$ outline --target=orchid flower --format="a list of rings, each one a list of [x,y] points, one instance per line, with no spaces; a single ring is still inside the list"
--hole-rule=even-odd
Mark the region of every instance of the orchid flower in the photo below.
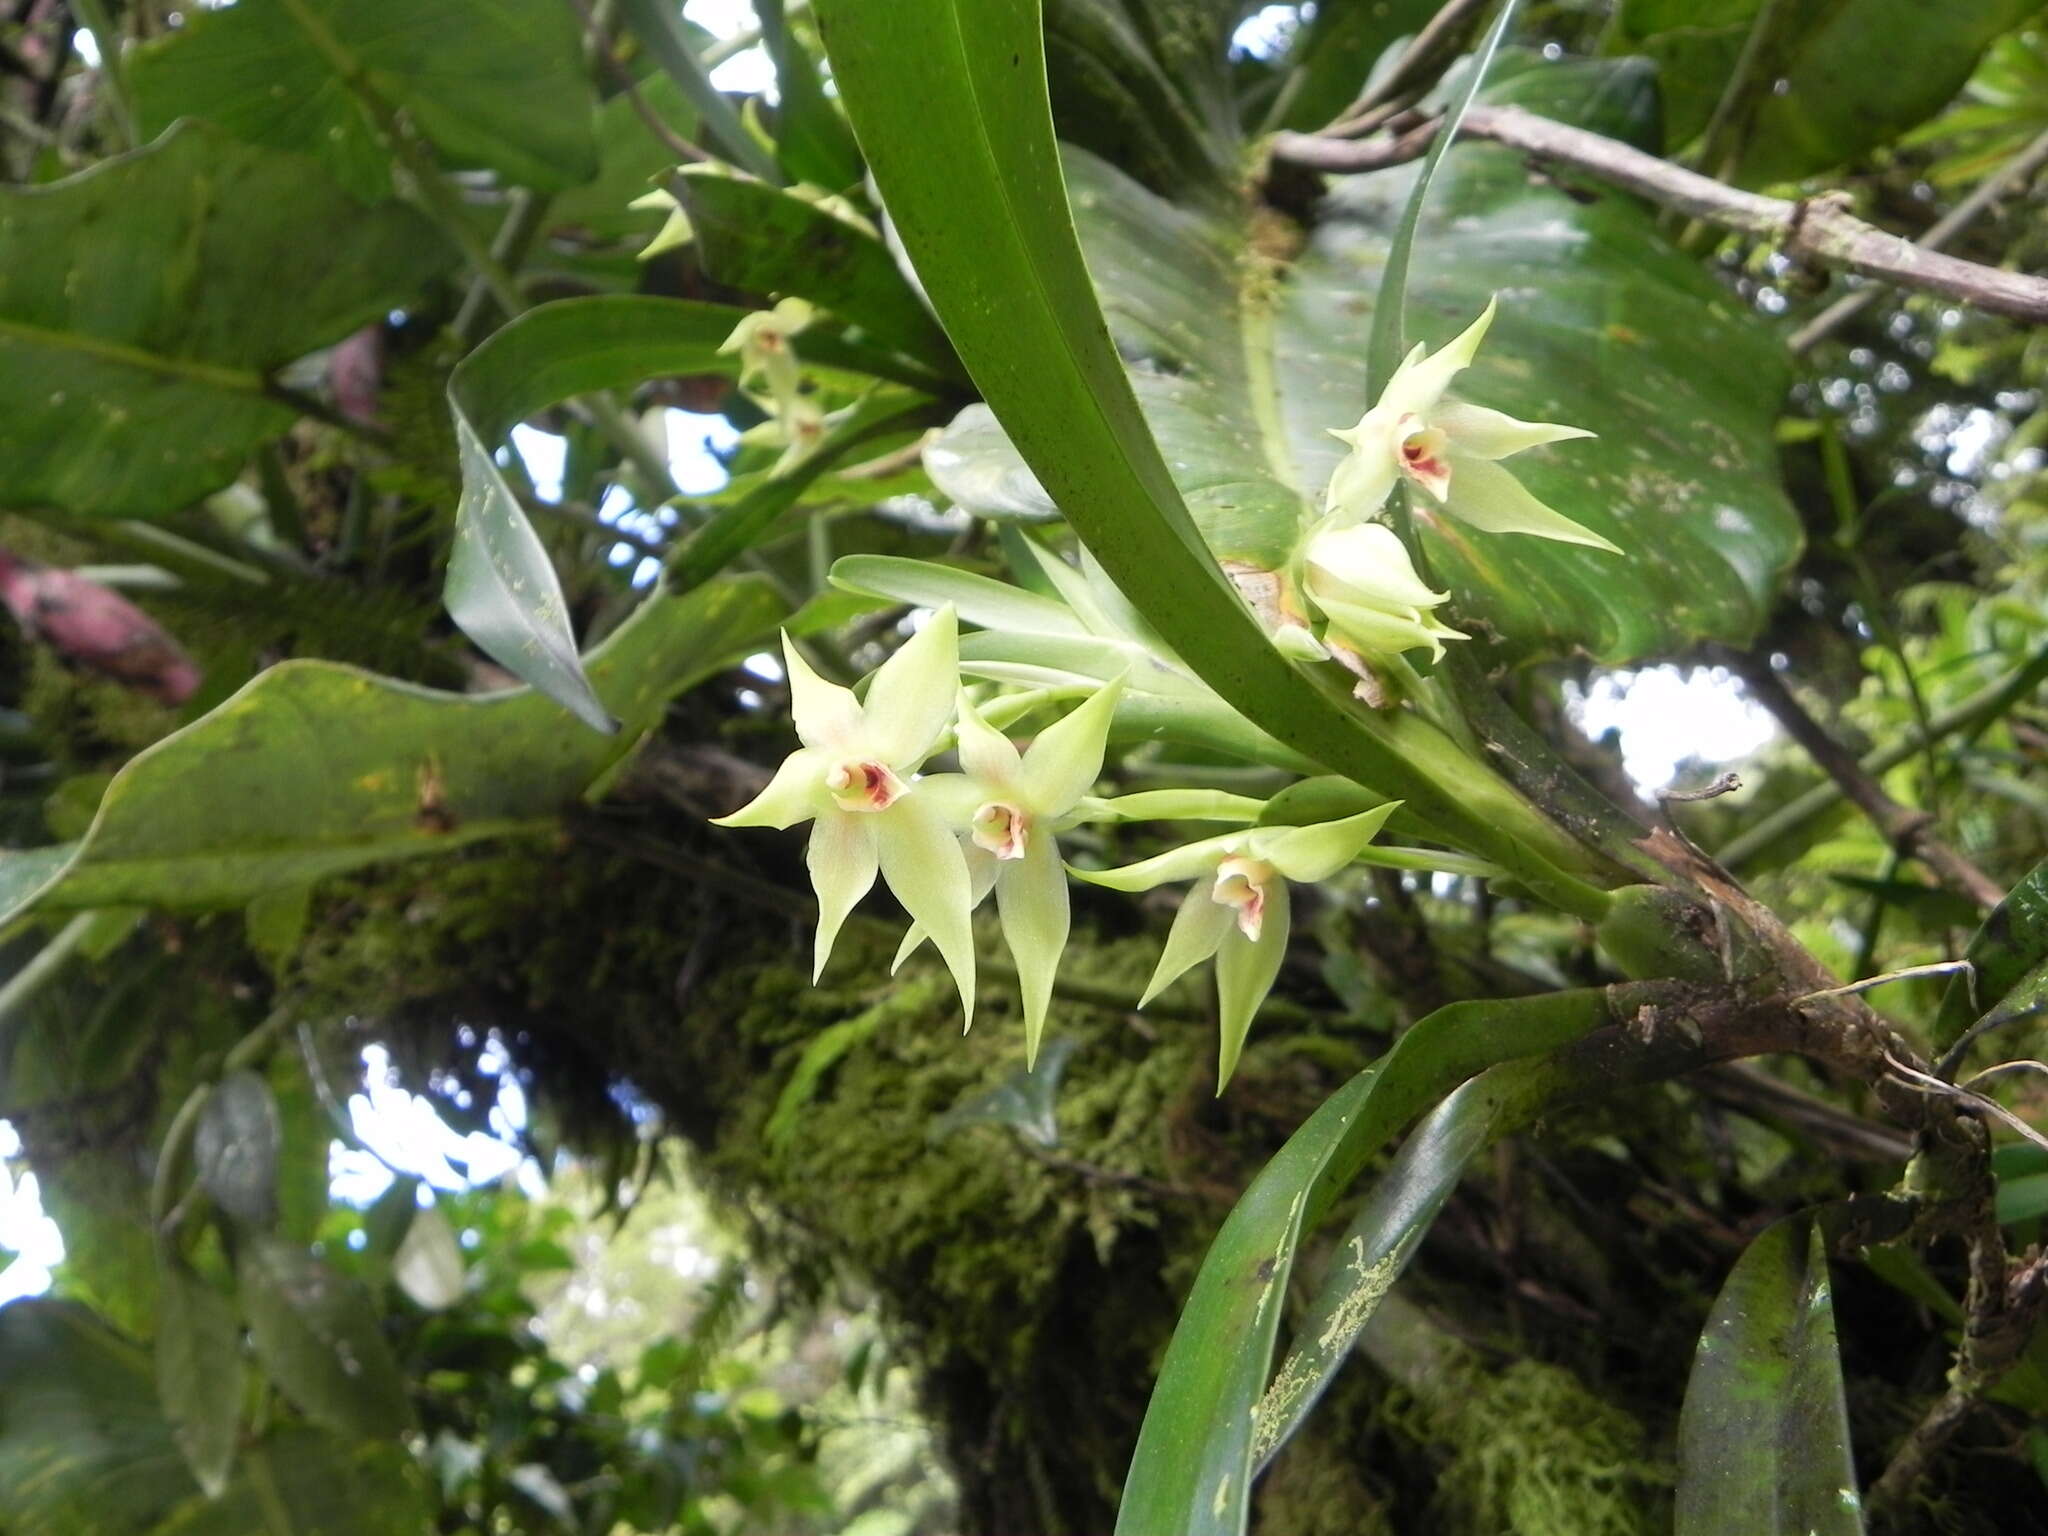
[[[815,307],[801,297],[784,297],[772,309],[751,312],[742,318],[718,350],[721,356],[737,352],[741,357],[740,387],[748,390],[756,379],[765,384],[777,415],[789,420],[801,401],[799,360],[791,342],[816,316]]]
[[[1027,1067],[1035,1063],[1059,962],[1069,934],[1070,911],[1065,872],[1057,849],[1056,832],[1078,820],[1075,810],[1100,776],[1108,732],[1124,685],[1120,678],[1102,687],[1057,723],[1040,732],[1024,752],[986,722],[965,693],[957,704],[957,743],[963,774],[935,776],[926,783],[950,804],[967,837],[965,849],[974,906],[994,891],[1001,926],[1017,970],[1023,1002]],[[914,927],[896,956],[898,965],[923,942],[924,934]]]
[[[1117,870],[1072,872],[1079,878],[1118,890],[1141,891],[1180,879],[1195,881],[1172,923],[1160,960],[1138,1004],[1141,1009],[1189,968],[1215,957],[1220,1023],[1218,1092],[1226,1085],[1237,1064],[1253,1018],[1278,976],[1290,932],[1289,880],[1313,884],[1356,860],[1400,802],[1393,802],[1341,820],[1299,827],[1250,828],[1202,840]]]
[[[915,777],[951,718],[958,676],[957,616],[949,603],[875,672],[863,704],[851,691],[818,677],[784,633],[783,644],[795,729],[802,746],[784,761],[760,796],[715,824],[783,828],[812,820],[807,860],[819,906],[813,980],[822,973],[844,919],[881,876],[912,918],[931,936],[956,980],[968,1018],[973,1012],[975,963],[969,920],[972,902],[965,858],[939,798]]]
[[[1421,580],[1397,534],[1379,522],[1332,527],[1327,521],[1309,539],[1304,550],[1307,598],[1329,619],[1329,635],[1365,657],[1389,657],[1417,647],[1429,646],[1433,660],[1442,659],[1443,640],[1468,638],[1439,620],[1432,610],[1447,599],[1447,593],[1433,591]]]
[[[1328,484],[1325,509],[1353,521],[1373,516],[1403,477],[1417,485],[1446,513],[1488,533],[1520,533],[1622,553],[1613,543],[1542,503],[1497,462],[1535,446],[1594,435],[1577,427],[1521,421],[1495,410],[1443,398],[1452,378],[1471,363],[1494,317],[1498,301],[1490,301],[1482,316],[1449,344],[1432,354],[1419,342],[1392,375],[1374,406],[1351,429],[1330,429],[1351,448]]]

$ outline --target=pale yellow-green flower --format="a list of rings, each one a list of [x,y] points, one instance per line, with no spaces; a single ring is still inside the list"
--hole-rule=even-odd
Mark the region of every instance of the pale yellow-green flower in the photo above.
[[[972,900],[967,866],[942,798],[914,777],[951,719],[958,682],[957,620],[949,603],[876,671],[863,703],[851,691],[818,677],[784,634],[783,645],[795,729],[801,743],[757,798],[716,824],[784,828],[813,821],[806,859],[819,903],[813,978],[822,973],[842,923],[880,875],[915,922],[930,936],[952,972],[970,1020],[973,1011],[975,962],[969,923]]]
[[[1271,989],[1284,958],[1290,927],[1289,881],[1312,883],[1325,879],[1356,860],[1398,806],[1396,801],[1338,821],[1295,827],[1250,828],[1202,840],[1120,869],[1101,871],[1072,870],[1079,879],[1122,891],[1139,891],[1180,880],[1194,881],[1169,931],[1160,960],[1138,1004],[1141,1009],[1188,969],[1214,956],[1220,1020],[1218,1090],[1229,1081],[1255,1015]]]
[[[1330,430],[1350,447],[1326,489],[1326,510],[1350,522],[1374,516],[1403,478],[1418,487],[1445,513],[1486,532],[1524,534],[1621,553],[1613,543],[1539,501],[1499,461],[1541,445],[1594,435],[1577,427],[1519,420],[1489,408],[1443,398],[1453,377],[1471,363],[1495,315],[1497,303],[1491,300],[1479,320],[1434,354],[1419,342],[1397,369],[1373,406],[1353,428]]]

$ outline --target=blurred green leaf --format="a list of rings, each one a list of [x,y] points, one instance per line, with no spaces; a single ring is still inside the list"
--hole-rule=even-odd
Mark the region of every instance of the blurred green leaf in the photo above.
[[[155,1355],[158,1400],[176,1442],[199,1485],[209,1497],[217,1497],[226,1487],[240,1437],[245,1375],[240,1324],[228,1300],[174,1258],[160,1264]]]
[[[588,181],[599,169],[593,135],[594,99],[573,11],[550,0],[246,0],[229,8],[191,8],[179,29],[135,51],[129,68],[143,130],[151,135],[180,117],[205,118],[243,141],[320,158],[351,193],[369,200],[390,191],[390,170],[375,109],[365,111],[366,94],[398,111],[456,167],[493,169],[510,182],[548,191]]]
[[[1734,177],[1748,186],[1792,180],[1851,160],[1933,116],[1953,99],[1992,40],[2038,10],[2038,0],[1843,0],[1827,5],[1768,5],[1757,0],[1622,0],[1607,42],[1608,51],[1643,54],[1657,61],[1667,105],[1668,137],[1679,148],[1703,132],[1721,100],[1760,14],[1774,30],[1758,43],[1761,72]]]
[[[628,727],[616,738],[564,729],[560,708],[528,690],[482,695],[443,694],[320,661],[290,661],[267,670],[224,705],[133,759],[115,778],[87,837],[76,843],[0,856],[0,922],[39,902],[70,908],[122,903],[186,909],[224,908],[374,861],[444,852],[482,839],[543,830],[620,759],[673,695],[732,660],[771,632],[783,608],[763,581],[744,578],[711,583],[681,598],[656,594],[592,654],[591,675],[600,696]]]
[[[193,1144],[194,1165],[202,1187],[221,1209],[241,1223],[267,1228],[277,1217],[278,1159],[283,1134],[277,1106],[267,1083],[253,1071],[241,1070],[226,1074],[209,1092],[200,1113]]]
[[[1072,1036],[1059,1036],[1044,1044],[1035,1067],[1016,1070],[993,1089],[967,1098],[933,1120],[928,1134],[931,1140],[942,1139],[972,1125],[1005,1126],[1039,1147],[1054,1148],[1059,1142],[1057,1106],[1060,1081],[1079,1040]]]
[[[1859,1536],[1864,1528],[1849,1438],[1824,1241],[1819,1230],[1802,1217],[1776,1222],[1749,1246],[1722,1287],[1701,1338],[1680,1417],[1676,1536]]]
[[[704,130],[713,145],[738,166],[757,177],[773,181],[778,174],[775,162],[743,125],[738,114],[699,62],[690,25],[683,19],[680,7],[669,0],[620,0],[621,19],[674,82],[699,115]]]
[[[184,124],[145,147],[48,186],[0,188],[0,506],[49,506],[102,517],[165,515],[232,480],[254,446],[289,429],[298,412],[272,396],[273,370],[412,301],[421,282],[451,265],[455,253],[417,213],[392,201],[364,207],[305,158],[243,144],[204,124]]]
[[[836,192],[851,190],[860,182],[864,169],[851,127],[832,98],[825,93],[816,62],[790,28],[783,0],[754,0],[763,42],[776,71],[777,89],[775,120],[777,156],[785,176],[792,182],[808,183]]]
[[[340,1433],[365,1439],[392,1439],[413,1426],[413,1415],[405,1379],[382,1333],[376,1311],[362,1286],[291,1241],[251,1234],[237,1248],[237,1287],[255,1349],[269,1377],[309,1418]]]
[[[1417,32],[1440,8],[1439,0],[1325,0],[1304,27],[1283,62],[1289,74],[1285,86],[1287,110],[1278,126],[1312,132],[1331,122],[1364,91],[1369,72],[1394,43]]]
[[[908,363],[883,376],[926,389],[965,378],[947,337],[879,239],[813,203],[762,182],[733,177],[679,176],[671,180],[689,216],[705,272],[717,281],[764,297],[794,295],[807,299],[853,330],[849,335],[881,353],[897,353]],[[795,340],[800,357],[812,338],[808,330]]]

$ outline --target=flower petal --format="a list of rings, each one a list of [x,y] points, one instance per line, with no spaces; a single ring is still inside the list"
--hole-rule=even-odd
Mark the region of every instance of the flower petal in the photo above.
[[[1260,938],[1250,941],[1234,930],[1227,934],[1215,957],[1219,1009],[1218,1095],[1232,1076],[1255,1015],[1269,993],[1284,960],[1290,927],[1290,897],[1284,882],[1275,882],[1268,897]]]
[[[1273,865],[1288,879],[1305,883],[1318,883],[1354,861],[1402,802],[1390,802],[1341,820],[1296,827],[1258,829],[1251,836],[1251,853]]]
[[[1506,469],[1488,460],[1458,456],[1454,460],[1451,497],[1443,509],[1450,515],[1474,527],[1490,533],[1522,533],[1620,554],[1624,551],[1610,541],[1542,503]]]
[[[797,735],[805,747],[835,749],[848,745],[858,732],[862,716],[860,703],[850,690],[820,677],[810,666],[785,630],[782,636],[782,647],[791,700],[791,714]]]
[[[963,846],[962,852],[968,866],[971,901],[977,909],[993,890],[1002,867],[999,861],[984,850],[969,844]],[[929,939],[929,934],[920,923],[913,922],[908,928],[890,965],[890,974],[894,975],[908,958]]]
[[[1339,598],[1355,601],[1364,600],[1426,608],[1446,600],[1448,593],[1434,591],[1420,578],[1397,534],[1384,524],[1368,522],[1346,527],[1325,528],[1312,534],[1306,549],[1311,594],[1319,597],[1326,591]]]
[[[821,976],[845,918],[873,886],[877,871],[877,817],[844,812],[835,807],[819,812],[807,849],[807,864],[820,907],[814,954],[813,983]]]
[[[712,819],[715,825],[734,827],[770,827],[782,830],[820,814],[820,807],[832,804],[823,782],[826,766],[822,755],[806,747],[788,755],[766,787],[755,798],[727,816]]]
[[[1228,934],[1234,931],[1235,909],[1213,899],[1214,879],[1199,880],[1184,899],[1170,929],[1159,962],[1137,1006],[1141,1008],[1192,967],[1214,955]]]
[[[1332,429],[1332,434],[1351,445],[1351,451],[1340,461],[1325,491],[1324,511],[1355,519],[1373,516],[1384,505],[1399,476],[1393,432],[1393,418],[1376,409],[1367,413],[1352,430]]]
[[[1022,758],[1022,781],[1032,812],[1047,818],[1066,814],[1100,777],[1108,732],[1125,685],[1121,676],[1096,691],[1088,700],[1050,727],[1040,732]]]
[[[1413,351],[1397,371],[1376,403],[1376,409],[1387,410],[1394,416],[1411,413],[1431,418],[1452,378],[1470,364],[1487,333],[1498,309],[1495,297],[1476,321],[1440,350],[1419,358]]]
[[[878,824],[876,836],[882,877],[913,920],[926,930],[951,971],[959,989],[967,1022],[971,1023],[974,1004],[975,960],[970,921],[972,896],[968,871],[958,838],[942,816],[913,794],[867,819]]]
[[[1211,873],[1219,860],[1244,846],[1248,833],[1234,832],[1196,841],[1136,863],[1111,870],[1070,869],[1074,876],[1090,883],[1124,891],[1142,891],[1167,883]]]
[[[1001,925],[1018,973],[1024,1014],[1027,1067],[1035,1065],[1059,961],[1067,941],[1070,923],[1069,899],[1065,875],[1053,838],[1042,835],[1031,838],[1022,860],[1007,865],[998,877],[995,888]]]
[[[1459,402],[1449,402],[1438,407],[1429,424],[1450,436],[1455,454],[1495,461],[1537,446],[1562,441],[1595,437],[1589,430],[1552,423],[1523,421],[1490,408]]]
[[[1418,608],[1395,613],[1316,594],[1313,599],[1329,619],[1328,639],[1343,641],[1366,656],[1388,656],[1426,645],[1431,651],[1433,661],[1443,655],[1442,639],[1468,638]]]
[[[947,603],[876,671],[865,698],[862,739],[880,759],[901,770],[920,765],[951,718],[959,686],[957,621],[953,604]]]
[[[986,789],[1000,795],[1014,792],[1020,783],[1021,756],[1009,738],[988,725],[966,694],[961,692],[956,705],[956,740],[959,759],[967,776]]]

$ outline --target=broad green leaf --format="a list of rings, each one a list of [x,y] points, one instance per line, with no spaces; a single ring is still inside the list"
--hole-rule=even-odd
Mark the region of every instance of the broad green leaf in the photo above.
[[[659,209],[630,209],[631,202],[656,188],[659,178],[675,169],[673,152],[651,131],[641,112],[651,112],[682,138],[689,138],[696,129],[696,113],[668,75],[656,72],[639,83],[636,97],[623,92],[606,100],[598,110],[595,131],[599,172],[594,180],[555,195],[546,206],[546,224],[551,229],[573,228],[603,239],[653,235],[666,217]]]
[[[2010,891],[1970,940],[1963,957],[1972,968],[1950,979],[1932,1034],[1936,1045],[1946,1051],[1981,1017],[2025,1005],[2017,994],[2028,993],[2027,1001],[2048,1001],[2048,859],[2036,864]]]
[[[421,282],[451,264],[455,253],[421,217],[397,203],[357,204],[311,160],[243,144],[206,125],[186,123],[146,146],[51,185],[0,188],[0,505],[45,505],[94,516],[153,516],[168,513],[232,480],[254,446],[289,429],[298,412],[272,396],[272,371],[413,299]]]
[[[1419,1021],[1384,1058],[1335,1093],[1288,1142],[1247,1189],[1211,1246],[1176,1328],[1146,1415],[1119,1509],[1119,1536],[1171,1531],[1189,1536],[1238,1536],[1246,1527],[1261,1404],[1298,1235],[1313,1226],[1370,1157],[1419,1113],[1467,1078],[1502,1061],[1549,1051],[1607,1022],[1605,993],[1588,989],[1530,998],[1450,1005]]]
[[[277,1219],[278,1163],[283,1134],[277,1106],[268,1084],[254,1072],[243,1070],[226,1074],[209,1093],[202,1108],[193,1141],[194,1168],[205,1192],[229,1215],[244,1224],[267,1227]]]
[[[1715,1303],[1700,1343],[1680,1414],[1676,1536],[1859,1536],[1864,1528],[1848,1432],[1825,1249],[1820,1231],[1803,1219],[1786,1219],[1765,1230],[1739,1259]]]
[[[266,1236],[246,1236],[236,1254],[237,1287],[255,1350],[272,1382],[311,1419],[342,1434],[367,1439],[392,1439],[412,1426],[413,1416],[405,1380],[384,1338],[374,1305],[360,1284],[289,1240]]]
[[[403,1448],[381,1443],[353,1443],[315,1429],[288,1425],[274,1430],[242,1454],[240,1473],[219,1500],[191,1499],[148,1536],[340,1536],[414,1536],[433,1528],[433,1517],[423,1492],[418,1466]]]
[[[226,1487],[240,1437],[245,1375],[240,1324],[228,1300],[174,1258],[160,1264],[155,1355],[158,1400],[173,1437],[200,1486],[209,1497],[217,1497]]]
[[[356,196],[377,197],[390,189],[390,171],[373,96],[383,109],[396,109],[456,167],[489,167],[508,181],[548,191],[590,180],[598,169],[593,133],[594,98],[573,10],[555,0],[245,0],[228,8],[191,8],[178,30],[136,51],[130,70],[144,133],[153,134],[180,117],[203,118],[246,142],[318,157]]]
[[[1273,648],[1203,542],[1147,426],[1089,287],[1052,135],[1036,0],[824,0],[816,10],[841,91],[886,204],[928,294],[988,404],[1113,581],[1209,686],[1286,746],[1461,829],[1476,850],[1523,870],[1552,899],[1592,912],[1600,898],[1557,877],[1547,859],[1577,860],[1577,850],[1419,716],[1404,712],[1368,719],[1334,678],[1302,672]],[[918,91],[902,90],[899,65],[905,55],[923,59]]]
[[[377,861],[446,851],[484,838],[542,830],[615,764],[671,697],[771,634],[782,606],[761,580],[749,578],[707,585],[681,598],[655,595],[594,653],[589,670],[599,697],[627,728],[616,738],[567,729],[560,707],[527,690],[472,696],[436,692],[322,661],[290,661],[268,669],[218,709],[138,755],[113,778],[88,835],[77,844],[0,856],[0,889],[11,898],[0,919],[9,921],[31,903],[90,908],[118,903],[198,910],[242,905],[255,896]]]
[[[1644,54],[1658,62],[1672,146],[1681,147],[1707,128],[1760,14],[1773,30],[1759,42],[1766,72],[1741,141],[1735,177],[1749,186],[1791,180],[1847,162],[1936,114],[1956,96],[1990,42],[2040,8],[2035,0],[1842,0],[1826,5],[1765,4],[1765,0],[1622,0],[1606,44],[1610,51]]]
[[[1611,664],[1667,652],[1710,637],[1743,644],[1753,635],[1799,545],[1799,521],[1780,488],[1773,426],[1787,372],[1779,338],[1658,232],[1650,210],[1617,195],[1582,202],[1530,177],[1516,154],[1486,145],[1460,145],[1447,155],[1417,232],[1417,266],[1409,286],[1410,339],[1441,346],[1501,294],[1503,306],[1476,363],[1457,380],[1461,396],[1526,419],[1582,425],[1600,436],[1518,455],[1516,474],[1542,501],[1620,544],[1622,556],[1435,519],[1423,536],[1434,579],[1452,590],[1455,625],[1494,637],[1511,660],[1583,650]],[[1416,168],[1336,179],[1306,235],[1227,210],[1170,204],[1102,160],[1073,150],[1065,157],[1076,216],[1094,280],[1149,422],[1204,537],[1218,555],[1272,570],[1288,561],[1344,450],[1326,429],[1353,424],[1372,401],[1366,362],[1379,280]],[[1639,76],[1590,65],[1521,72],[1486,93],[1561,117],[1608,113],[1636,97]],[[992,482],[1023,467],[996,445],[979,469]],[[968,445],[946,434],[933,453],[964,460]],[[1086,513],[1069,494],[1058,499],[1085,534]]]
[[[795,295],[807,299],[853,330],[848,335],[881,352],[900,353],[905,361],[891,377],[916,386],[965,380],[947,337],[878,238],[810,202],[762,182],[735,177],[685,176],[670,181],[690,218],[703,270],[716,281],[763,296]],[[796,337],[796,352],[804,356],[809,331]]]
[[[692,31],[674,0],[620,0],[621,18],[661,67],[671,77],[698,114],[708,138],[733,164],[762,179],[775,180],[778,169],[773,159],[748,132],[730,102],[712,82],[697,57]]]
[[[538,410],[574,395],[640,382],[659,374],[735,373],[738,357],[717,352],[746,311],[720,305],[633,296],[603,296],[544,304],[505,326],[465,358],[450,377],[448,392],[462,465],[463,489],[443,596],[453,621],[489,656],[600,731],[612,724],[582,672],[563,594],[552,560],[497,467],[493,453],[515,425]],[[827,330],[804,333],[806,354],[827,364],[860,368],[875,352]],[[792,495],[831,462],[822,452],[780,483]]]

